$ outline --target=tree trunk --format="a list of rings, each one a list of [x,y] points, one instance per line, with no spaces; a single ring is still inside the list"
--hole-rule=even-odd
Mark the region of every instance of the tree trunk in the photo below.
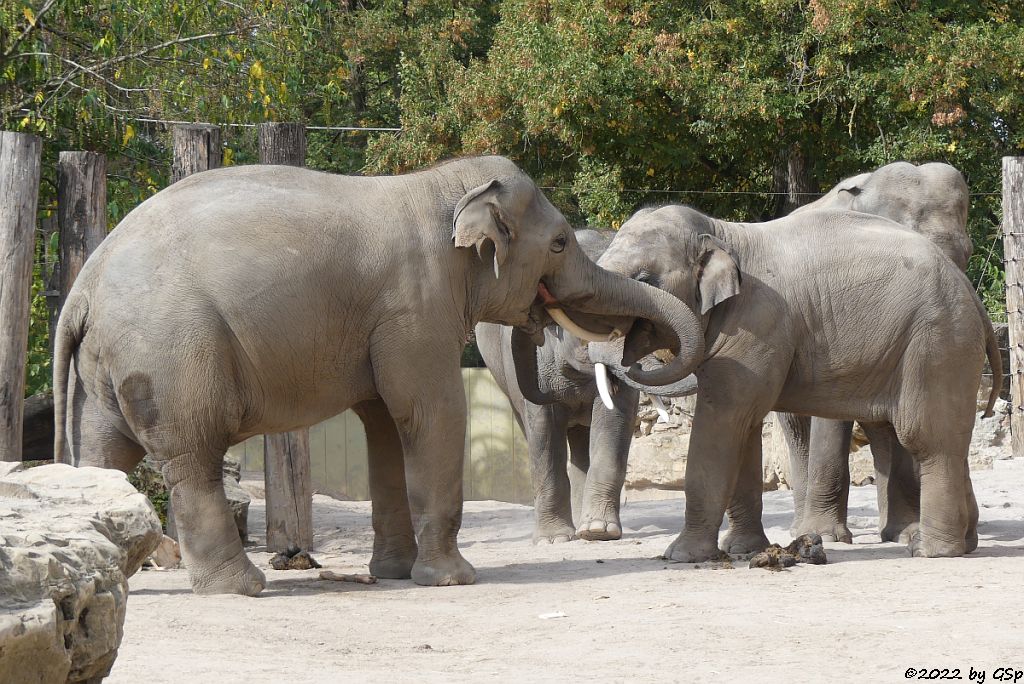
[[[25,399],[24,406],[24,423],[22,443],[22,456],[24,460],[49,460],[53,457],[54,434],[54,427],[53,398],[52,393],[47,392],[34,395]]]
[[[1012,453],[1015,458],[1024,456],[1024,355],[1020,352],[1024,346],[1024,270],[1024,157],[1004,157],[1002,161],[1003,185],[1002,205],[1003,209],[1003,232],[1005,264],[1006,308],[1009,334],[1010,376],[1009,374],[1011,401],[1010,422]]]
[[[266,435],[264,453],[266,500],[267,546],[269,551],[282,552],[294,548],[309,550],[312,545],[312,491],[310,471],[309,437],[308,428],[284,434]],[[305,126],[297,123],[262,123],[258,128],[260,163],[304,166],[306,153]]]
[[[176,182],[192,174],[220,167],[222,160],[221,135],[219,127],[204,125],[178,125],[173,128],[173,156],[171,182]]]
[[[25,374],[30,316],[30,301],[41,156],[41,141],[37,136],[0,131],[0,461],[22,461],[23,412],[25,385]]]
[[[800,143],[792,143],[781,148],[776,156],[773,172],[774,209],[771,213],[771,218],[779,218],[788,214],[798,207],[815,200],[820,188],[811,175],[811,168]]]

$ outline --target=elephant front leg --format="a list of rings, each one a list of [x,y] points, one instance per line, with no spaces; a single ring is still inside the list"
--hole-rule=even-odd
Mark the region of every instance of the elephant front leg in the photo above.
[[[354,409],[364,426],[367,439],[368,455],[369,485],[372,504],[372,518],[374,533],[374,547],[369,567],[371,574],[379,577],[393,579],[409,579],[417,556],[417,547],[412,522],[405,476],[405,468],[402,444],[395,424],[383,401],[376,400],[359,404]]]
[[[567,433],[569,448],[569,463],[568,472],[570,488],[571,509],[572,521],[578,521],[582,514],[587,475],[590,468],[590,428],[586,426],[578,426],[568,429]]]
[[[744,420],[734,412],[713,408],[701,393],[705,392],[703,379],[698,398],[690,440],[685,473],[685,521],[683,530],[665,552],[664,558],[681,562],[696,563],[716,558],[721,554],[718,543],[719,531],[726,508],[731,499],[741,462],[741,449],[750,429],[749,419]]]
[[[727,553],[738,555],[748,555],[757,553],[763,550],[770,544],[764,532],[762,517],[763,504],[762,499],[762,423],[758,422],[747,431],[742,448],[739,473],[728,510],[729,529],[721,543],[721,549]]]
[[[788,447],[790,468],[789,477],[794,503],[794,519],[790,529],[791,536],[799,536],[803,524],[810,453],[810,439],[811,417],[781,412],[777,412],[775,415]]]
[[[252,596],[259,594],[267,584],[264,574],[252,564],[245,553],[223,487],[222,472],[223,454],[191,452],[175,456],[163,464],[162,471],[170,493],[180,547],[194,592],[198,594],[238,594]]]
[[[567,470],[567,436],[568,410],[563,406],[556,404],[542,406],[526,403],[524,420],[531,465],[531,475],[535,498],[535,529],[533,537],[534,543],[557,543],[566,542],[576,538],[572,515],[570,482]]]
[[[457,546],[457,536],[462,522],[463,490],[463,468],[466,421],[464,389],[456,366],[448,374],[432,375],[430,382],[425,378],[410,378],[399,396],[389,392],[385,399],[402,441],[405,459],[405,472],[412,523],[417,543],[417,556],[410,573],[413,581],[420,585],[437,586],[472,584],[476,578],[476,571],[461,555]],[[407,395],[409,387],[423,389],[423,394]],[[420,367],[433,370],[437,365],[425,363]]]
[[[608,409],[599,399],[594,402],[591,421],[590,442],[591,460],[583,496],[582,510],[576,532],[580,538],[596,541],[621,539],[622,529],[620,518],[620,497],[625,478],[628,453],[634,430],[639,394],[635,389],[620,387],[614,398],[614,409]]]
[[[819,534],[824,541],[852,543],[852,535],[847,526],[847,515],[850,483],[849,454],[853,423],[849,421],[843,421],[815,418],[811,420],[810,453],[804,511],[800,524],[794,536],[805,534]]]

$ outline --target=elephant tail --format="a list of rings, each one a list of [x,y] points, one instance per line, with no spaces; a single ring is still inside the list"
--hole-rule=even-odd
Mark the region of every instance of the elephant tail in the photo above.
[[[74,353],[83,338],[88,311],[88,301],[80,295],[71,294],[66,300],[61,312],[56,329],[53,347],[54,351],[53,371],[54,427],[54,463],[71,463],[70,455],[67,451],[67,435],[66,424],[68,386],[70,367]]]
[[[993,409],[1001,391],[1004,379],[1001,352],[990,318],[982,307],[982,317],[986,330],[986,353],[992,372],[992,386],[987,405],[982,417],[990,417],[994,414]]]

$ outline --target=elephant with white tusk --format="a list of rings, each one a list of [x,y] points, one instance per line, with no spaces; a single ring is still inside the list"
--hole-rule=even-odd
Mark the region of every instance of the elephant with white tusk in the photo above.
[[[481,320],[514,326],[518,386],[539,395],[536,346],[551,319],[544,309],[554,305],[596,337],[623,330],[630,341],[634,319],[653,321],[676,332],[676,360],[665,369],[631,372],[636,381],[661,385],[687,376],[700,353],[699,321],[687,307],[670,295],[598,268],[580,249],[565,219],[520,169],[501,156],[454,160],[420,172],[390,177],[349,177],[284,166],[231,167],[195,174],[156,194],[133,210],[90,257],[70,292],[55,333],[55,453],[77,464],[132,469],[147,452],[160,464],[171,493],[182,552],[194,592],[256,595],[267,581],[242,550],[220,481],[224,450],[254,434],[292,431],[353,408],[366,426],[374,540],[370,569],[374,575],[432,585],[472,584],[477,574],[456,548],[461,519],[466,410],[459,363],[466,336]]]
[[[699,385],[685,473],[686,509],[684,529],[664,555],[681,562],[702,562],[719,554],[719,527],[728,512],[729,528],[720,549],[737,555],[758,552],[768,544],[761,521],[761,424],[768,410],[862,422],[873,443],[886,442],[894,457],[916,463],[920,471],[920,513],[907,535],[912,556],[958,556],[976,549],[978,510],[966,464],[981,371],[987,356],[995,375],[986,413],[990,414],[1001,385],[1000,351],[989,319],[969,280],[931,240],[888,219],[851,211],[807,211],[758,225],[715,220],[683,205],[643,209],[624,224],[598,262],[603,268],[628,276],[646,272],[701,318],[703,356],[695,371]],[[668,331],[640,320],[634,326],[620,351],[615,343],[590,343],[590,357],[596,362],[627,364],[670,341]]]

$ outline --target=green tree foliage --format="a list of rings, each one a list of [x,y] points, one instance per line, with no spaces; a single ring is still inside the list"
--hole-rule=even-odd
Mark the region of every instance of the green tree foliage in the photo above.
[[[976,250],[968,272],[995,314],[1002,310],[1001,244],[998,239],[1000,156],[1024,150],[1024,5],[1006,0],[703,0],[697,3],[627,2],[620,0],[504,0],[497,2],[442,0],[259,0],[243,3],[230,0],[0,0],[0,113],[4,129],[34,132],[45,138],[41,212],[54,211],[56,152],[66,149],[89,149],[108,153],[110,226],[168,182],[169,128],[146,118],[225,123],[225,164],[255,162],[254,131],[239,124],[292,120],[312,125],[403,126],[397,134],[310,130],[309,165],[346,173],[404,171],[453,155],[491,152],[509,155],[530,172],[574,222],[617,227],[637,206],[679,200],[721,217],[751,220],[771,219],[841,178],[897,159],[947,161],[963,171],[976,194],[973,198],[970,227]],[[47,384],[44,246],[39,246],[28,389],[36,391]]]

